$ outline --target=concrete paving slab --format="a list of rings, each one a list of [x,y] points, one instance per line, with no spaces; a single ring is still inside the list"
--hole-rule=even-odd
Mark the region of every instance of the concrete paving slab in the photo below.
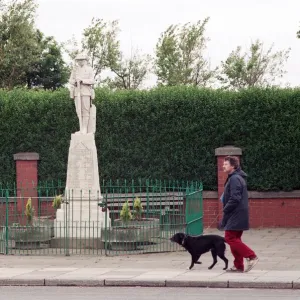
[[[6,279],[13,278],[13,277],[22,275],[30,273],[37,270],[38,269],[26,268],[1,268],[0,271],[0,279]]]

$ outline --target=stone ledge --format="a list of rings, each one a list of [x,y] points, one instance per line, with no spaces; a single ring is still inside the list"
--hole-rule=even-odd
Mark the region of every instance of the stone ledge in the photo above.
[[[184,287],[221,288],[241,288],[264,289],[300,289],[300,282],[285,281],[274,279],[274,281],[252,280],[240,280],[236,279],[222,280],[189,280],[191,279],[179,280],[173,279],[167,280],[163,279],[151,280],[147,279],[143,280],[134,279],[107,279],[105,280],[101,279],[97,280],[93,279],[59,279],[55,278],[47,279],[29,279],[24,278],[20,279],[8,278],[0,279],[0,286],[58,286],[97,287],[109,286],[130,287],[140,286],[147,287]]]
[[[140,280],[134,279],[130,280],[126,279],[125,280],[119,279],[108,279],[104,281],[104,285],[107,286],[134,286],[153,287],[165,287],[166,285],[166,281],[164,280]]]
[[[203,199],[218,199],[218,192],[216,191],[203,191]]]
[[[224,280],[225,281],[206,280],[202,281],[197,280],[167,280],[166,283],[166,287],[193,287],[212,288],[227,288],[228,286],[228,281]]]
[[[300,190],[295,190],[293,191],[288,192],[280,191],[277,192],[273,191],[260,192],[256,191],[249,191],[249,199],[260,199],[264,198],[268,199],[272,198],[276,199],[276,198],[280,199],[291,198],[300,198]]]
[[[242,155],[242,149],[237,147],[231,146],[223,146],[225,147],[220,147],[215,149],[215,156],[225,156],[229,155],[238,156]]]
[[[45,286],[68,286],[93,287],[104,286],[104,280],[84,279],[58,279],[52,278],[54,279],[45,279]]]
[[[288,282],[276,281],[276,279],[273,280],[275,281],[241,281],[235,280],[237,281],[229,280],[228,285],[229,288],[247,288],[266,289],[292,289],[293,287],[293,283],[292,281]]]
[[[0,279],[0,286],[44,286],[45,282],[45,280],[43,279],[25,279],[27,278],[21,279],[8,278],[6,279]]]
[[[294,280],[293,285],[293,289],[300,289],[300,281],[296,281],[296,283]]]
[[[39,159],[39,154],[34,152],[23,152],[15,154],[14,155],[14,160],[23,161],[38,161]]]
[[[258,199],[284,199],[288,198],[295,199],[299,198],[300,201],[300,190],[295,190],[293,191],[288,192],[278,191],[279,192],[269,191],[262,192],[254,191],[250,191],[248,192],[249,196],[249,200]],[[218,198],[218,192],[214,191],[203,191],[203,199],[213,199],[217,200]]]

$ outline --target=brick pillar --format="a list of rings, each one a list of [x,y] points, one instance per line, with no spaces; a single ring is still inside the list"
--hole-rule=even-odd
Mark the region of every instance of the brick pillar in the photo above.
[[[215,151],[215,155],[217,158],[217,170],[218,190],[218,202],[219,200],[218,211],[219,215],[218,220],[221,221],[222,217],[223,205],[220,200],[221,195],[224,191],[224,185],[227,178],[227,174],[223,171],[223,166],[224,158],[229,155],[238,157],[240,160],[240,158],[242,154],[242,150],[239,148],[232,146],[223,146],[225,147],[216,148]]]
[[[32,197],[32,204],[34,208],[36,213],[38,212],[38,197],[37,199],[38,194],[37,190],[38,176],[38,167],[39,153],[18,153],[13,155],[16,162],[16,175],[17,197],[17,212],[19,216],[19,222],[23,224],[26,223],[25,218],[25,208],[28,198]]]

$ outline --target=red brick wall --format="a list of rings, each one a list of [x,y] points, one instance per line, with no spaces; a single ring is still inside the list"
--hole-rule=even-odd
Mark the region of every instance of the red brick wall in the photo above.
[[[292,228],[295,227],[300,227],[300,198],[267,198],[261,199],[249,198],[250,220],[250,228],[257,228],[288,227]],[[203,208],[204,206],[204,228],[210,227],[215,229],[217,225],[216,219],[218,212],[218,199],[204,199]]]
[[[203,221],[204,227],[206,227],[207,229],[208,226],[212,228],[216,228],[218,223],[219,218],[218,214],[219,208],[219,201],[218,203],[217,199],[210,199],[212,198],[206,199],[204,197],[203,202]]]
[[[55,218],[56,211],[55,210],[52,206],[52,201],[40,201],[40,215],[43,216],[53,216]]]
[[[250,226],[254,228],[263,227],[300,227],[300,199],[286,198],[273,198],[268,199],[250,199]]]
[[[19,221],[21,217],[17,212],[17,204],[15,201],[12,201],[8,202],[8,221],[9,225],[12,225],[12,223],[19,223]],[[6,202],[2,202],[1,204],[0,202],[0,226],[5,226],[6,222]]]

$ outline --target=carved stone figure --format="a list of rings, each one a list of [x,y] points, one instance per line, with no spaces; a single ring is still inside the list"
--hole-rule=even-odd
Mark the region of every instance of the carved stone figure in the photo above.
[[[96,109],[92,102],[95,97],[95,93],[93,88],[94,82],[95,84],[94,73],[92,67],[88,65],[88,58],[85,54],[81,53],[75,57],[76,64],[73,69],[69,80],[70,88],[70,97],[74,99],[76,110],[77,115],[79,119],[80,130],[75,134],[80,134],[95,133],[96,123]]]

